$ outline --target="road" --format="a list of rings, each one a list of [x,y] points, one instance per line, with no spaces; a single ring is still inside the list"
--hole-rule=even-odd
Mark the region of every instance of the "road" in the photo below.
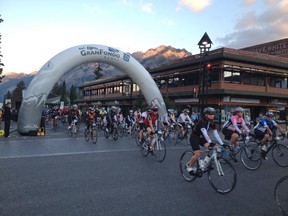
[[[273,161],[271,157],[263,163],[259,170],[253,172],[245,169],[241,162],[233,163],[237,172],[237,186],[231,193],[224,195],[216,193],[209,184],[206,175],[190,183],[186,182],[180,174],[178,162],[182,152],[190,147],[183,142],[175,146],[167,146],[167,156],[163,163],[159,163],[150,155],[146,158],[142,156],[134,141],[130,138],[124,137],[115,142],[111,138],[107,139],[101,134],[96,145],[86,142],[83,137],[72,138],[67,135],[64,129],[54,132],[48,128],[46,136],[40,137],[22,137],[13,132],[10,139],[0,138],[0,216],[21,215],[67,215],[71,216],[82,215],[168,215],[227,216],[281,216],[274,199],[273,190],[278,179],[288,173],[287,168],[280,168]]]

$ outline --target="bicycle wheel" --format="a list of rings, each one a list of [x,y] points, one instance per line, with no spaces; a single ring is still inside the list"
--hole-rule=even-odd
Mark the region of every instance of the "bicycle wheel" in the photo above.
[[[109,131],[107,127],[104,127],[104,136],[107,138],[109,138]]]
[[[186,181],[190,182],[194,181],[197,177],[196,175],[191,175],[187,170],[186,164],[189,162],[194,153],[190,150],[187,150],[183,152],[180,158],[179,163],[180,171],[183,177]],[[199,166],[198,163],[197,161],[197,166]]]
[[[77,135],[77,129],[76,125],[73,125],[72,128],[72,134],[75,139]]]
[[[281,212],[284,216],[288,216],[288,176],[284,176],[279,180],[278,181],[275,186],[274,191],[274,195],[278,206]]]
[[[262,163],[261,150],[259,146],[255,143],[250,143],[243,147],[240,153],[240,156],[242,164],[249,170],[256,170],[260,167]]]
[[[166,149],[165,142],[162,140],[157,140],[154,147],[153,153],[155,156],[157,161],[159,162],[163,162],[166,156]]]
[[[92,128],[91,133],[91,139],[94,145],[95,143],[96,145],[98,138],[98,131],[97,133],[96,128]]]
[[[178,142],[178,132],[174,130],[171,130],[168,135],[168,139],[170,144],[172,145],[176,145]]]
[[[235,188],[237,180],[237,176],[236,172],[234,168],[230,162],[223,158],[220,158],[216,160],[218,161],[212,160],[207,169],[208,169],[208,179],[210,184],[215,191],[222,194],[226,194],[229,193]]]
[[[145,140],[141,146],[140,144],[140,149],[143,156],[146,157],[147,157],[147,156],[149,153],[149,148]]]
[[[118,135],[118,130],[116,129],[113,130],[113,135],[112,136],[114,141],[116,141],[118,139],[119,133]]]
[[[288,165],[288,146],[283,144],[276,144],[272,149],[272,157],[275,163],[281,167],[287,167]]]
[[[119,125],[117,129],[119,137],[122,138],[124,134],[124,128],[123,127]]]
[[[85,129],[85,134],[84,132],[85,140],[88,142],[90,138],[90,129],[89,131],[86,127]]]

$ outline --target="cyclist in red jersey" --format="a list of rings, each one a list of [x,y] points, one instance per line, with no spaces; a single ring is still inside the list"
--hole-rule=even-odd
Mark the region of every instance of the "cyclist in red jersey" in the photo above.
[[[158,119],[159,119],[158,110],[159,109],[157,105],[155,105],[151,107],[151,112],[149,112],[144,120],[144,127],[146,127],[147,133],[147,138],[151,135],[152,135],[153,141],[156,137],[155,136],[156,127]],[[151,149],[153,150],[153,148],[151,145]]]

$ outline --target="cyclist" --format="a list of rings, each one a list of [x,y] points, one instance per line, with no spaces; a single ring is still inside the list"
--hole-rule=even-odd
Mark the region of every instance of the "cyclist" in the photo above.
[[[182,137],[186,138],[187,134],[186,135],[184,129],[188,123],[189,124],[192,126],[193,126],[193,123],[190,117],[189,116],[189,110],[187,108],[182,111],[182,112],[179,116],[177,120],[178,124],[180,127],[180,134],[182,134]]]
[[[77,105],[75,104],[74,104],[68,115],[68,119],[69,125],[68,130],[71,129],[71,124],[73,120],[78,120],[80,116],[80,112]],[[77,122],[76,123],[77,125]]]
[[[116,106],[112,106],[110,110],[107,113],[106,119],[107,121],[107,128],[105,129],[109,129],[110,127],[110,132],[113,133],[114,122],[115,123],[117,123],[117,108]]]
[[[151,111],[147,113],[147,115],[144,120],[144,127],[145,127],[147,131],[146,138],[148,138],[151,134],[152,136],[152,140],[155,140],[155,133],[157,125],[157,122],[159,118],[158,112],[158,108],[159,109],[157,105],[155,105],[151,107]],[[153,145],[155,143],[151,143],[153,144],[150,146],[151,151],[153,151],[154,147]]]
[[[204,117],[199,119],[199,120],[194,127],[191,134],[190,139],[190,143],[194,154],[190,160],[186,165],[187,172],[188,171],[191,175],[195,174],[197,169],[194,165],[195,163],[200,157],[201,156],[200,145],[204,147],[205,148],[207,153],[205,158],[204,161],[204,166],[207,166],[211,160],[208,153],[209,153],[209,147],[212,147],[217,148],[217,147],[216,143],[212,142],[207,132],[211,129],[213,132],[214,137],[220,145],[223,145],[223,142],[218,133],[215,122],[214,121],[215,113],[215,109],[211,107],[208,107],[204,109]]]
[[[176,121],[174,113],[174,110],[172,109],[168,109],[167,112],[168,113],[166,113],[162,116],[161,121],[164,127],[164,131],[166,132],[167,131],[167,127],[174,124],[175,125],[177,124]]]
[[[138,112],[138,116],[136,118],[137,123],[139,124],[139,128],[138,137],[140,144],[143,140],[143,135],[144,125],[145,127],[144,121],[149,112],[151,112],[151,110],[150,106],[147,106],[145,111],[141,113],[141,116]]]
[[[225,137],[225,139],[230,140],[230,143],[234,149],[237,149],[239,145],[239,142],[236,140],[238,139],[240,135],[244,135],[243,131],[243,128],[246,133],[247,136],[250,132],[249,128],[247,127],[244,119],[243,118],[244,109],[241,107],[237,107],[234,111],[234,115],[230,117],[230,119],[224,123],[223,127],[222,132]],[[236,152],[237,151],[233,152],[236,153]]]
[[[269,135],[272,136],[273,134],[276,135],[276,130],[278,129],[280,133],[284,136],[285,134],[282,129],[276,122],[273,118],[275,116],[273,112],[267,112],[265,117],[261,119],[261,120],[254,128],[254,133],[255,135],[261,142],[262,147],[260,148],[264,151],[267,151],[268,139]]]
[[[56,126],[57,122],[57,119],[60,114],[58,106],[53,106],[51,111],[51,115],[52,121],[53,126]]]
[[[130,133],[131,131],[131,129],[135,122],[135,118],[134,115],[133,110],[129,110],[129,114],[126,116],[125,120],[126,124],[126,128],[129,128]]]
[[[86,127],[88,131],[92,123],[94,123],[96,120],[96,113],[94,108],[93,107],[89,107],[89,111],[87,112],[86,121]]]

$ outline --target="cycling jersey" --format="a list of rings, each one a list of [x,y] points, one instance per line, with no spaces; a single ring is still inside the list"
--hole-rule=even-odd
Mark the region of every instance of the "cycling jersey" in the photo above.
[[[154,112],[149,112],[151,113],[148,113],[144,120],[144,124],[147,126],[149,126],[149,121],[152,121],[152,125],[154,125],[158,119],[159,117],[158,113],[155,114]]]
[[[193,124],[192,120],[190,119],[189,115],[185,115],[184,113],[181,113],[178,118],[177,121],[179,123],[188,123]]]
[[[272,130],[274,126],[275,128],[277,124],[274,120],[270,120],[270,122],[267,118],[263,118],[254,128],[255,130],[259,130],[263,132],[265,132],[267,129],[267,127]]]
[[[211,128],[213,130],[213,134],[216,139],[217,140],[219,144],[223,145],[223,142],[219,135],[217,131],[216,125],[214,121],[210,122],[205,117],[204,119],[200,119],[196,124],[192,131],[191,135],[195,137],[201,138],[205,138],[205,140],[209,143],[213,142],[212,141],[209,136],[208,133],[208,132]]]
[[[244,128],[244,130],[248,133],[250,132],[249,128],[246,125],[245,120],[241,117],[237,116],[239,115],[235,115],[231,117],[228,121],[224,123],[223,128],[226,129],[233,131],[235,131],[239,133],[240,134],[242,133],[241,129]]]

